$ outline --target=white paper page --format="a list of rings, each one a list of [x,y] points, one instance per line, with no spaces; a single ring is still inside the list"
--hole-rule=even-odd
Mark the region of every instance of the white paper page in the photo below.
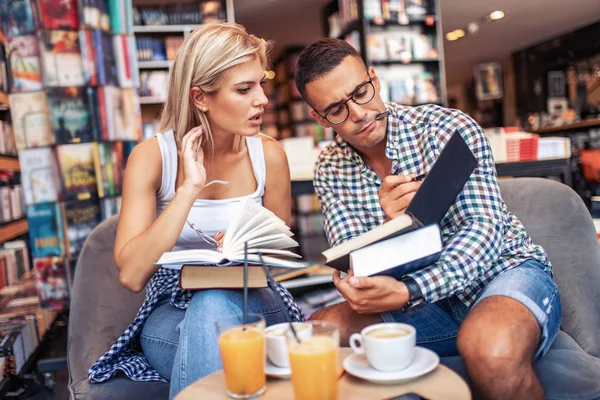
[[[243,225],[239,226],[236,230],[231,237],[231,239],[227,244],[233,246],[239,244],[240,238],[241,237],[245,236],[250,232],[256,228],[256,226],[261,225],[265,223],[269,223],[269,216],[260,210],[252,215],[248,214],[249,218],[244,221]]]
[[[278,266],[289,268],[304,268],[307,266],[304,264],[296,261],[280,259],[275,257],[263,256],[263,261],[267,264],[272,264]],[[257,255],[249,254],[247,259],[251,262],[260,263],[260,259]]]
[[[293,235],[290,231],[286,229],[285,225],[281,224],[270,224],[264,226],[260,228],[251,230],[242,236],[238,238],[236,238],[235,243],[239,243],[243,245],[244,242],[262,238],[280,234],[289,237]]]
[[[245,221],[243,226],[236,229],[227,244],[227,247],[236,247],[240,244],[252,238],[258,237],[260,234],[254,232],[266,226],[279,226],[281,231],[289,231],[289,228],[285,225],[284,221],[277,217],[274,213],[260,205],[255,203],[253,203],[247,208],[259,210],[250,219]]]
[[[261,253],[264,255],[268,255],[281,256],[300,259],[303,257],[298,254],[288,250],[277,249],[261,248],[253,248],[248,250],[248,254],[256,254]],[[237,259],[243,259],[244,255],[242,250],[231,257]]]
[[[244,228],[256,215],[260,214],[263,207],[246,198],[241,203],[237,214],[232,219],[227,229],[227,232],[224,237],[223,248],[229,247],[236,242],[234,238],[240,230],[244,230]]]
[[[265,236],[248,241],[248,247],[251,248],[263,247],[267,248],[284,249],[290,247],[294,247],[299,246],[297,242],[286,235],[281,233],[275,235]],[[243,242],[233,248],[228,248],[226,253],[224,250],[224,255],[228,256],[232,254],[243,252],[244,246]]]
[[[198,261],[213,262],[218,262],[226,258],[223,254],[214,250],[202,249],[192,249],[188,250],[183,250],[163,253],[163,254],[155,263],[156,265],[175,264]]]

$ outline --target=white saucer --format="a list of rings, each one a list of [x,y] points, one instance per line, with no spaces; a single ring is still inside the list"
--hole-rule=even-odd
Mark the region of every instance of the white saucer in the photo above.
[[[404,382],[417,378],[430,372],[438,366],[440,360],[438,355],[432,351],[421,347],[416,347],[412,363],[406,368],[400,371],[386,372],[377,371],[370,366],[365,355],[354,353],[344,359],[343,366],[348,373],[356,377],[375,383],[392,384]]]
[[[289,368],[284,368],[278,367],[273,364],[267,359],[265,365],[265,374],[270,377],[283,378],[287,378],[291,377],[291,369]]]

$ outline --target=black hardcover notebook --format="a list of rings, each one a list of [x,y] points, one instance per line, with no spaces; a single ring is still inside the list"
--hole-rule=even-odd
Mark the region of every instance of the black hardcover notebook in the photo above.
[[[459,133],[455,133],[451,137],[422,183],[406,211],[423,225],[428,225],[434,223],[440,223],[450,207],[455,201],[477,165],[477,160]]]
[[[451,137],[422,183],[406,211],[406,213],[372,230],[339,245],[326,250],[323,254],[326,258],[325,264],[347,273],[350,262],[349,254],[353,251],[395,236],[401,235],[427,225],[440,223],[450,207],[455,201],[478,164],[477,160],[460,134],[455,132]],[[416,263],[413,267],[419,269]],[[428,259],[429,264],[433,263]]]

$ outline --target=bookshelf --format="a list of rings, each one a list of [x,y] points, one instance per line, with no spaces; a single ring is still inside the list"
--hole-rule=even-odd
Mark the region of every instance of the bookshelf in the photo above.
[[[323,24],[326,36],[345,40],[355,47],[367,65],[373,66],[382,83],[381,95],[384,101],[390,101],[406,105],[434,104],[447,105],[447,95],[443,47],[443,35],[439,0],[410,0],[402,1],[364,0],[333,0],[323,9]]]
[[[304,47],[302,46],[291,46],[284,49],[277,59],[273,62],[273,68],[275,72],[274,92],[270,98],[270,102],[273,103],[276,123],[278,134],[277,139],[284,139],[292,137],[312,137],[315,144],[333,139],[333,130],[324,128],[310,116],[310,107],[302,98],[295,85],[294,78],[296,61]]]
[[[18,158],[17,158],[13,156],[0,156],[0,171],[4,171],[8,170],[13,171],[18,171],[20,170]]]
[[[233,0],[195,0],[185,3],[187,10],[174,11],[168,7],[174,3],[169,0],[129,0],[138,11],[134,19],[132,31],[138,46],[138,67],[141,79],[140,102],[144,127],[144,132],[148,132],[148,136],[155,131],[161,108],[166,99],[166,90],[168,86],[168,74],[172,65],[176,51],[187,36],[201,25],[199,23],[174,23],[178,22],[189,22],[195,19],[199,21],[204,19],[205,5],[209,3],[219,4],[218,19],[223,19],[234,23],[234,7]]]
[[[5,242],[19,237],[28,233],[28,225],[26,217],[18,220],[10,222],[0,225],[0,244]]]
[[[583,129],[600,127],[600,118],[593,118],[580,121],[575,123],[557,126],[548,127],[544,127],[536,130],[531,129],[530,132],[540,134],[557,133],[569,131],[579,130],[583,130]]]

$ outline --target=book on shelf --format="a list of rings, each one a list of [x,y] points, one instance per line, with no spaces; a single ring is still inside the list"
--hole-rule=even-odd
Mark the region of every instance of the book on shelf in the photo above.
[[[357,276],[388,275],[397,278],[414,271],[428,266],[436,262],[443,248],[443,244],[439,225],[477,166],[477,160],[460,134],[456,132],[446,144],[409,205],[405,213],[365,233],[322,252],[326,259],[325,264],[346,273],[351,267]]]
[[[87,237],[91,232],[101,221],[101,213],[98,198],[92,195],[91,197],[85,200],[79,200],[69,201],[61,203],[61,214],[63,218],[63,225],[65,240],[65,251],[68,256],[75,256],[80,252]]]
[[[19,151],[27,148],[36,147],[47,146],[54,143],[48,112],[47,99],[47,94],[43,91],[34,92],[14,93],[9,95],[10,108],[13,125],[13,130],[16,146]]]
[[[56,146],[55,150],[61,186],[59,197],[61,201],[69,200],[80,199],[82,194],[97,193],[97,186],[94,159],[94,142],[90,143],[81,143],[67,144]]]
[[[168,268],[181,270],[180,279],[180,287],[198,289],[211,287],[228,288],[238,288],[243,287],[243,276],[245,257],[245,243],[248,243],[249,284],[253,287],[266,287],[266,277],[260,265],[261,259],[258,253],[264,254],[262,260],[266,266],[273,266],[289,268],[302,268],[306,266],[300,262],[290,260],[301,256],[284,249],[297,246],[297,242],[291,238],[292,234],[290,230],[283,221],[270,211],[252,200],[244,200],[239,206],[237,214],[233,217],[223,239],[222,250],[200,249],[179,250],[164,253],[155,264]]]
[[[18,156],[21,172],[21,179],[26,204],[31,204],[47,202],[57,202],[59,193],[59,183],[57,177],[57,165],[51,148],[47,147],[42,147],[38,148],[20,150]]]
[[[35,33],[39,24],[36,0],[12,0],[10,1],[4,1],[0,2],[2,30],[7,36],[20,36]]]
[[[67,274],[67,270],[63,257],[43,257],[34,259],[34,267],[37,293],[40,307],[45,309],[62,310],[68,308],[69,302],[69,296]]]
[[[63,0],[59,1],[53,0],[38,0],[40,17],[43,28],[47,30],[66,29],[70,29],[74,30],[79,29],[79,17],[77,0]]]
[[[32,257],[58,256],[63,254],[64,250],[63,248],[64,238],[62,227],[62,220],[59,203],[46,203],[32,204],[27,206],[27,217]]]
[[[43,89],[40,56],[39,40],[36,35],[26,35],[24,36],[8,37],[7,42],[7,58],[9,62],[12,84],[10,89],[12,93],[38,91]]]
[[[86,82],[84,72],[79,33],[78,31],[58,30],[41,31],[40,51],[45,87],[83,86]]]
[[[92,30],[92,37],[93,47],[96,54],[96,70],[98,82],[99,85],[107,85],[118,86],[119,82],[118,77],[117,65],[113,43],[113,36],[108,32],[98,29]]]
[[[99,137],[99,131],[94,108],[94,88],[76,87],[47,88],[47,98],[51,123],[54,136],[54,140],[56,144],[64,144],[97,141]]]

